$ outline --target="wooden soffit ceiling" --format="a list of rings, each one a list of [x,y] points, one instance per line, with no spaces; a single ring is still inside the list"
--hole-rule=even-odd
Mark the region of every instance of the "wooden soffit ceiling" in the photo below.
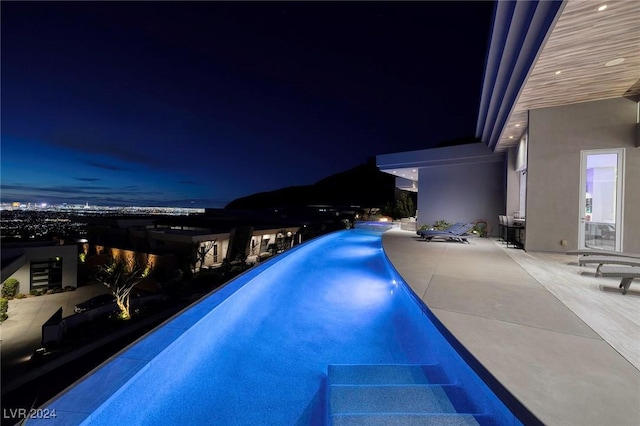
[[[640,95],[640,0],[593,1],[589,0],[568,0],[564,8],[535,63],[522,89],[496,145],[495,151],[502,151],[517,144],[527,127],[527,110],[621,97],[626,96],[631,97]],[[597,9],[606,4],[604,11]]]

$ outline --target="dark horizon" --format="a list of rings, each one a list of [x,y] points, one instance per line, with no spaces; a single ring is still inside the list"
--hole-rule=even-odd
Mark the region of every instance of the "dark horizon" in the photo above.
[[[291,186],[306,185],[354,167],[379,154],[428,148],[474,134],[475,130],[493,2],[35,2],[2,2],[2,202],[189,207],[223,207],[236,198]]]

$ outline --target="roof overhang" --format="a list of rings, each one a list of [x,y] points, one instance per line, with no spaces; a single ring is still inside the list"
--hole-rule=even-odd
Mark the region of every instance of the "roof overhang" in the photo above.
[[[628,96],[637,102],[640,91],[640,9],[636,0],[590,1],[570,0],[565,1],[534,1],[528,2],[496,1],[493,25],[486,66],[476,134],[492,151],[503,151],[516,145],[528,127],[528,110]]]
[[[426,168],[484,163],[500,162],[504,161],[504,156],[493,152],[482,142],[477,143],[403,152],[378,155],[375,160],[379,170],[396,176],[396,186],[401,189],[416,191],[419,178],[418,169]]]
[[[3,282],[20,269],[24,265],[27,263],[27,258],[25,254],[20,254],[16,256],[8,259],[3,259],[2,266],[0,274],[0,282]]]

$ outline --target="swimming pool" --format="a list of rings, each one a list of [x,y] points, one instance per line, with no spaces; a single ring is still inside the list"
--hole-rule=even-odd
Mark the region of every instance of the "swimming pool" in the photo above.
[[[521,424],[452,348],[430,319],[425,306],[419,303],[385,256],[381,241],[382,232],[371,228],[340,231],[312,240],[256,267],[178,315],[120,353],[41,408],[57,415],[52,419],[33,419],[28,424],[60,424],[127,425],[187,424],[252,425],[388,424],[391,419],[400,419],[402,424],[423,424],[425,415],[436,421],[441,418],[452,424]]]

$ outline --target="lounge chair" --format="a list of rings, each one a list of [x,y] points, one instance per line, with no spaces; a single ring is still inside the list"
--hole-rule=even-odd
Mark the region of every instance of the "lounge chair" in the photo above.
[[[591,249],[579,249],[577,250],[571,250],[566,252],[567,255],[579,255],[578,261],[582,267],[584,265],[580,261],[587,258],[586,256],[600,256],[623,257],[640,259],[640,254],[623,252],[618,252],[605,250]]]
[[[470,223],[457,223],[445,230],[424,230],[418,231],[419,235],[426,240],[430,241],[434,238],[442,238],[447,240],[460,242],[463,243],[468,243],[467,235],[470,230],[473,229],[474,225]]]
[[[416,232],[419,236],[424,238],[426,234],[437,232],[457,232],[458,229],[464,225],[464,222],[458,222],[452,225],[451,225],[446,229],[440,229],[442,230],[435,229],[419,230]]]
[[[600,275],[600,270],[604,264],[608,264],[621,265],[632,266],[636,266],[640,267],[640,258],[630,257],[616,256],[606,255],[602,256],[590,255],[584,255],[579,257],[578,261],[581,266],[590,263],[598,264],[595,275],[598,276]]]
[[[605,265],[600,268],[600,275],[604,277],[618,277],[622,279],[618,287],[622,289],[622,295],[626,294],[628,290],[630,285],[634,278],[640,278],[640,267],[634,266],[613,266]]]

